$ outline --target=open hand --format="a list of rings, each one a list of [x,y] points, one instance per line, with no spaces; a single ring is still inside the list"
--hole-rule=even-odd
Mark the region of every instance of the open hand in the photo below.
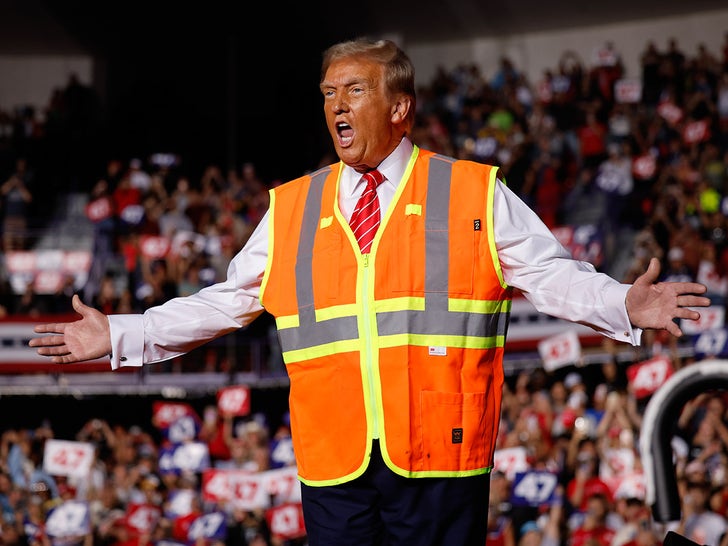
[[[36,333],[53,335],[33,338],[29,341],[29,347],[37,347],[37,353],[43,356],[49,356],[54,363],[65,364],[100,358],[111,353],[110,327],[107,317],[99,311],[82,303],[77,294],[72,297],[72,305],[74,310],[81,315],[81,319],[74,322],[41,324],[34,327]]]
[[[673,319],[699,320],[701,314],[690,307],[707,307],[711,303],[709,298],[702,296],[707,290],[705,285],[693,282],[657,282],[660,271],[660,263],[658,259],[653,257],[650,261],[647,271],[638,277],[626,294],[626,309],[631,322],[636,327],[647,329],[664,329],[678,337],[682,336],[682,331]]]

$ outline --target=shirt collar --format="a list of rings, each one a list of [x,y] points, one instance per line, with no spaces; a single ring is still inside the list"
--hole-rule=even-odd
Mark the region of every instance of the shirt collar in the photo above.
[[[404,137],[394,151],[379,164],[377,168],[385,177],[383,184],[387,184],[391,185],[392,191],[396,190],[403,176],[411,156],[413,149],[413,143],[406,137]],[[341,174],[340,183],[340,191],[343,196],[352,196],[357,193],[358,185],[361,179],[361,174],[357,172],[352,168],[344,164]]]

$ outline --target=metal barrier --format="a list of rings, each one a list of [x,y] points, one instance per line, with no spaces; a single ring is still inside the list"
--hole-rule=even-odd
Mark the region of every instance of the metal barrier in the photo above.
[[[682,409],[687,402],[702,392],[728,389],[728,360],[707,360],[691,364],[677,371],[652,395],[645,409],[639,440],[640,451],[646,479],[646,502],[652,509],[653,516],[656,521],[663,522],[678,521],[681,516],[681,507],[671,443],[675,425]]]

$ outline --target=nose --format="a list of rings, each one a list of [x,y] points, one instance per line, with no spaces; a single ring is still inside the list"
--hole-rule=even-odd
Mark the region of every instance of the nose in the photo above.
[[[337,96],[336,100],[333,103],[333,109],[334,113],[339,114],[348,111],[348,105],[345,100],[341,96]]]

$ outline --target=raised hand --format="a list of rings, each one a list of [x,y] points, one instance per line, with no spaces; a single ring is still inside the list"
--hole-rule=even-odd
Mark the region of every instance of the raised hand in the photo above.
[[[664,329],[678,337],[682,336],[682,331],[673,319],[699,320],[701,314],[690,307],[706,307],[710,305],[710,299],[700,295],[705,293],[707,289],[703,284],[692,282],[657,282],[660,271],[660,263],[658,259],[653,257],[650,262],[647,271],[638,277],[626,294],[626,309],[631,322],[636,327],[647,329]]]
[[[29,346],[37,348],[38,354],[50,357],[54,363],[65,364],[100,358],[111,353],[110,327],[107,317],[99,311],[82,303],[77,294],[72,297],[72,308],[82,317],[78,320],[73,322],[41,324],[34,327],[35,333],[52,335],[33,338],[29,341]]]

